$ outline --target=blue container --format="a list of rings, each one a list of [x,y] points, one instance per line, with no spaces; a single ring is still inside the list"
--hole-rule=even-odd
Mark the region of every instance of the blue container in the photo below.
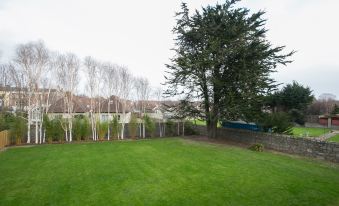
[[[235,122],[223,121],[222,124],[223,127],[226,128],[241,129],[253,131],[260,131],[259,127],[255,124],[243,123]]]

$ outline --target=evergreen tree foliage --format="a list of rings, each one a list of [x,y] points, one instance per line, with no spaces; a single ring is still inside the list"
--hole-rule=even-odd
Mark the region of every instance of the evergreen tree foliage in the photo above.
[[[177,23],[173,31],[176,37],[174,50],[176,54],[171,60],[171,64],[167,65],[166,83],[168,87],[166,94],[171,96],[184,95],[186,99],[201,99],[201,116],[206,119],[208,132],[210,137],[215,137],[217,124],[220,119],[237,120],[235,119],[252,120],[259,118],[263,102],[263,97],[276,88],[275,81],[270,77],[271,73],[276,71],[276,67],[280,64],[284,65],[290,62],[286,59],[294,53],[282,54],[283,46],[275,47],[266,39],[265,19],[263,19],[264,11],[252,13],[246,8],[235,7],[237,0],[226,0],[225,3],[205,7],[191,15],[186,4],[182,3],[182,10],[176,16]]]
[[[334,115],[339,114],[339,106],[336,104],[335,104],[333,109],[331,113]]]
[[[293,123],[291,123],[291,119],[289,115],[287,113],[283,112],[278,112],[276,113],[270,113],[264,114],[261,120],[259,125],[261,126],[264,132],[270,132],[284,134],[288,134],[288,135],[292,134],[292,131]]]
[[[311,89],[300,84],[295,81],[294,80],[292,84],[288,84],[281,89],[283,90],[278,91],[271,95],[266,98],[266,105],[270,106],[274,110],[285,112],[291,114],[291,121],[303,125],[305,122],[305,115],[307,107],[313,102],[314,98],[313,94]]]

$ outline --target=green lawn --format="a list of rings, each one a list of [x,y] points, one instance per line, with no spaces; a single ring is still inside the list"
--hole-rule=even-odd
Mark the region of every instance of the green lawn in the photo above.
[[[206,126],[206,121],[204,120],[194,119],[196,120],[191,120],[194,125],[197,124],[195,125],[202,126]],[[219,123],[218,121],[217,127],[221,127],[220,121]]]
[[[0,153],[0,205],[107,205],[236,205],[290,205],[303,206],[339,205],[339,166],[333,164],[297,157],[267,152],[260,153],[241,148],[197,142],[176,138],[165,139],[79,144],[47,145],[24,148],[13,148]]]
[[[327,128],[315,128],[297,127],[293,127],[292,131],[294,136],[301,137],[299,136],[303,136],[303,137],[308,135],[310,137],[318,137],[325,134],[330,132],[331,130]]]
[[[328,139],[327,141],[334,142],[339,142],[339,134],[337,135],[336,135]]]

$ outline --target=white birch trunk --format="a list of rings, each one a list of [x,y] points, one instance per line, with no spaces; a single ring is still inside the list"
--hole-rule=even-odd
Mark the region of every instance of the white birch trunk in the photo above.
[[[68,141],[68,130],[66,125],[65,134],[65,139],[67,143]]]
[[[35,144],[38,144],[38,121],[35,121]]]
[[[160,119],[159,121],[159,136],[162,137],[162,131]]]

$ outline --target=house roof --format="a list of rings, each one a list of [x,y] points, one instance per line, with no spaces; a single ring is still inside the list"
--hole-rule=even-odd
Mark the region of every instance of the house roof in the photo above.
[[[109,112],[108,111],[108,103],[110,99],[110,105],[109,103],[110,109],[110,113],[115,113],[116,111],[116,104],[118,109],[118,113],[122,113],[122,104],[117,97],[113,96],[112,95],[108,101],[108,99],[100,98],[95,98],[94,109],[95,111],[99,111],[99,100],[100,102],[100,112],[105,113]],[[91,99],[89,97],[85,96],[75,96],[73,97],[74,109],[74,113],[83,113],[90,112]],[[50,106],[49,111],[49,112],[54,113],[63,113],[67,112],[66,108],[64,106],[64,102],[63,98],[59,98],[55,103]],[[129,112],[131,107],[128,103],[125,112]]]

